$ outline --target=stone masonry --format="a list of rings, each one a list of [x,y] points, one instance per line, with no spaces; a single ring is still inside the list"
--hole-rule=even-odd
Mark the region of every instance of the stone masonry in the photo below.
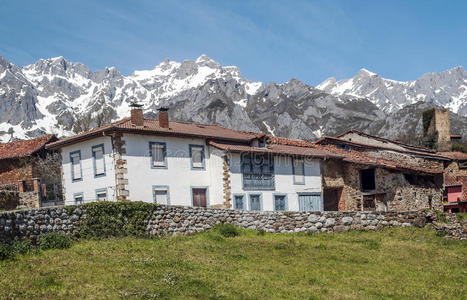
[[[129,191],[127,188],[128,183],[128,179],[125,178],[125,174],[127,174],[127,161],[123,158],[123,154],[126,154],[125,142],[122,138],[122,133],[116,133],[112,137],[113,157],[115,164],[116,193],[117,201],[129,200]]]
[[[430,212],[421,211],[405,212],[288,212],[250,211],[157,205],[155,211],[147,221],[147,229],[148,233],[155,236],[166,235],[182,235],[191,234],[209,229],[217,223],[231,223],[240,227],[276,233],[283,233],[306,232],[312,233],[325,232],[329,233],[353,230],[376,230],[392,226],[411,226],[422,227],[431,222],[435,228],[440,228],[448,236],[461,239],[467,239],[467,223],[461,223],[457,217],[452,218],[448,216],[448,220],[453,220],[447,225],[436,222],[436,215]],[[73,208],[55,207],[13,211],[9,211],[0,213],[0,242],[10,242],[15,239],[28,238],[37,242],[41,234],[49,232],[61,232],[72,235],[79,231],[80,221],[86,217],[86,205]]]

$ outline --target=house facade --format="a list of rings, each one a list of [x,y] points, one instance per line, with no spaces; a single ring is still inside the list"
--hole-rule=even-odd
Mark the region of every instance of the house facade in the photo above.
[[[232,130],[219,126],[169,121],[167,110],[162,109],[157,120],[144,118],[142,110],[138,108],[131,110],[131,117],[52,143],[47,148],[60,151],[62,156],[62,178],[63,192],[66,206],[94,201],[143,201],[161,204],[258,210],[323,210],[321,167],[321,162],[326,159],[339,156],[309,143],[305,145],[287,139],[289,145],[285,145],[283,141],[271,144],[268,135]]]

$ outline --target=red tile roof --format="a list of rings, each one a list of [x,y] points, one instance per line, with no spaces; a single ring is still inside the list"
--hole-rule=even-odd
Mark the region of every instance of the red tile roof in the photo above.
[[[396,144],[408,149],[420,151],[425,152],[429,152],[434,153],[435,151],[424,147],[411,145],[409,144],[403,143],[399,141],[385,138],[369,134],[358,130],[352,129],[335,137],[340,138],[345,135],[351,133],[355,133],[359,135],[365,136],[373,139],[385,142]]]
[[[467,160],[467,153],[459,152],[439,152],[438,154],[445,157],[455,160]]]
[[[222,143],[211,141],[208,144],[222,150],[227,151],[233,152],[258,153],[267,153],[285,155],[294,155],[307,157],[314,158],[342,158],[342,157],[325,149],[321,146],[317,147],[314,145],[311,147],[294,146],[290,145],[276,144],[269,144],[265,147],[252,147],[248,145],[240,145],[236,144]]]
[[[136,126],[132,124],[130,118],[126,118],[121,120],[69,137],[61,139],[58,141],[47,146],[48,148],[53,149],[61,147],[108,133],[115,131],[125,132],[129,133],[146,134],[176,135],[181,136],[198,137],[210,139],[216,139],[235,142],[247,142],[262,135],[255,133],[229,129],[218,125],[212,125],[193,123],[170,121],[169,124],[169,128],[160,127],[157,119],[144,119],[144,126]]]
[[[456,177],[449,173],[445,173],[444,176],[444,182],[445,186],[455,186],[462,185],[462,182],[458,181]]]
[[[55,135],[46,135],[38,138],[27,140],[13,142],[7,143],[0,143],[0,159],[7,159],[25,157],[29,156],[44,148],[47,143],[57,140]]]
[[[448,157],[435,153],[418,151],[406,149],[402,150],[396,149],[389,147],[378,146],[374,145],[370,145],[347,140],[336,137],[328,136],[324,136],[326,137],[321,138],[313,143],[320,144],[348,144],[348,145],[360,148],[379,149],[398,152],[405,153],[414,154],[412,155],[422,156],[434,159],[443,160],[451,160]]]
[[[402,163],[404,162],[390,160],[382,158],[376,158],[368,155],[363,152],[355,150],[349,150],[339,149],[333,145],[324,145],[325,149],[341,156],[343,156],[343,161],[353,163],[371,166],[375,166],[402,171],[405,171],[410,173],[414,172],[428,174],[442,174],[444,170],[437,168],[433,168],[418,166],[409,165]]]

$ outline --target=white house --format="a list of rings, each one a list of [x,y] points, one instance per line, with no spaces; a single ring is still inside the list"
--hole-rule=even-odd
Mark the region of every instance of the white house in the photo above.
[[[208,125],[169,121],[167,109],[160,109],[158,119],[144,119],[142,109],[134,108],[131,112],[131,117],[51,143],[47,148],[61,151],[63,172],[63,192],[66,205],[76,204],[94,201],[121,201],[126,200],[152,202],[160,204],[227,208],[251,210],[323,210],[320,164],[322,160],[336,155],[324,150],[321,146],[301,141],[273,137],[262,134],[232,130],[216,125]]]

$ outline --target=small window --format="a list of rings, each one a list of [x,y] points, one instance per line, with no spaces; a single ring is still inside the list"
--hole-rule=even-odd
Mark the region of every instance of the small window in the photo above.
[[[303,159],[293,159],[293,168],[294,180],[294,184],[305,184],[304,167],[304,163]]]
[[[285,211],[286,209],[286,195],[274,195],[274,210],[277,211]]]
[[[244,195],[234,195],[234,209],[237,209],[242,210],[246,209],[244,199]]]
[[[261,199],[261,195],[259,194],[252,194],[248,197],[250,197],[250,210],[255,211],[260,211],[262,210]]]
[[[163,187],[159,186],[157,187],[153,187],[153,191],[154,203],[162,205],[169,205],[169,198],[168,187]]]
[[[75,205],[82,204],[84,203],[84,200],[83,193],[78,193],[74,195],[74,199]]]
[[[153,168],[165,168],[167,167],[166,154],[166,145],[165,143],[157,142],[149,142],[150,146],[151,166]]]
[[[96,190],[96,200],[99,201],[108,201],[107,194],[107,190],[105,189],[99,189],[101,190]]]
[[[94,176],[97,177],[101,176],[105,176],[105,172],[104,151],[104,146],[103,144],[101,145],[93,146],[92,149],[93,160],[94,170]]]
[[[371,191],[375,190],[375,169],[366,169],[360,171],[361,185],[362,192],[363,191]]]
[[[72,166],[72,170],[71,168],[72,174],[72,181],[78,181],[82,179],[81,157],[81,154],[79,150],[71,153],[70,154],[70,158]]]
[[[204,167],[204,146],[190,145],[191,166],[194,169],[203,169]]]

